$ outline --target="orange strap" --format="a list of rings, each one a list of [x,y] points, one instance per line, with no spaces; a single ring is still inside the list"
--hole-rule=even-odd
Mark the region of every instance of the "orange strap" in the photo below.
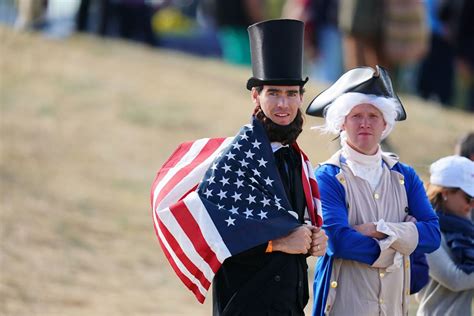
[[[268,243],[267,247],[265,252],[267,253],[271,253],[273,250],[273,249],[272,245],[273,247],[271,239]]]

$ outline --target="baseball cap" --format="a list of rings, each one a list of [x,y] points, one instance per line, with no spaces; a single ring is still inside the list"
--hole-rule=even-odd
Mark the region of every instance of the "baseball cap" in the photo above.
[[[448,156],[435,161],[430,167],[430,183],[441,186],[451,188],[459,188],[470,196],[474,196],[474,162],[467,158],[460,156]]]

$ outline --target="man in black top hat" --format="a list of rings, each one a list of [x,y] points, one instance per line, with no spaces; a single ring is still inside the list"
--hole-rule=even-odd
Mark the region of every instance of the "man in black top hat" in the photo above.
[[[269,20],[252,25],[248,29],[250,40],[253,76],[247,81],[247,89],[251,90],[251,98],[255,105],[254,114],[255,118],[262,123],[272,147],[275,163],[292,210],[288,212],[299,221],[301,225],[286,235],[226,259],[215,277],[213,283],[213,315],[304,315],[304,310],[309,298],[306,257],[310,255],[323,256],[326,250],[327,238],[324,232],[315,226],[322,223],[305,224],[308,217],[307,189],[303,186],[309,175],[303,173],[304,155],[296,144],[296,140],[302,129],[303,120],[300,108],[303,100],[304,85],[308,79],[302,79],[303,39],[303,22],[295,20]]]

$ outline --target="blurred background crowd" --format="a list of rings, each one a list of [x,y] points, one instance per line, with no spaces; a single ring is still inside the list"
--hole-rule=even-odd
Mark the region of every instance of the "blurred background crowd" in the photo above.
[[[179,283],[160,250],[153,230],[148,192],[156,171],[179,142],[203,137],[230,136],[249,116],[249,97],[244,85],[251,71],[247,26],[263,19],[286,17],[306,21],[306,75],[311,77],[305,96],[307,101],[351,67],[378,64],[388,68],[409,116],[389,137],[393,150],[416,170],[427,184],[430,177],[430,164],[440,158],[454,154],[474,159],[474,103],[473,90],[474,46],[473,0],[108,0],[0,0],[0,315],[210,315],[212,299],[201,305]],[[324,161],[333,154],[338,143],[329,136],[307,131],[299,137],[313,163]],[[470,279],[460,272],[461,277],[449,277],[447,288],[464,291]],[[474,201],[460,190],[448,191],[463,206]],[[410,298],[410,315],[416,315],[419,303]],[[318,122],[319,118],[307,118],[307,127]],[[446,289],[432,282],[428,289]],[[447,261],[438,260],[439,265],[449,268]],[[438,299],[428,291],[426,297]],[[446,303],[453,305],[445,293]]]
[[[214,58],[221,58],[229,63],[246,66],[250,65],[249,43],[246,28],[253,23],[266,19],[282,17],[299,19],[306,22],[306,72],[314,80],[329,83],[334,82],[345,70],[362,65],[372,66],[379,64],[387,68],[395,79],[396,90],[437,102],[446,107],[454,107],[474,113],[474,22],[474,2],[467,0],[236,0],[4,0],[0,6],[0,22],[22,30],[38,30],[49,36],[62,38],[76,32],[85,32],[104,37],[113,37],[136,41],[155,47],[174,49]]]

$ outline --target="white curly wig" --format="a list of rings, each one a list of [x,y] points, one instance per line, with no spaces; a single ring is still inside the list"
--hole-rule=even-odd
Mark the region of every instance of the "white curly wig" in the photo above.
[[[366,94],[355,92],[349,92],[343,94],[334,100],[331,105],[327,107],[324,115],[325,119],[325,124],[320,126],[313,127],[313,129],[317,129],[324,133],[341,134],[341,142],[345,141],[346,137],[345,132],[342,131],[342,126],[345,120],[345,118],[355,106],[366,103],[374,105],[378,109],[380,110],[386,123],[386,127],[382,134],[382,139],[386,138],[390,133],[394,127],[395,121],[399,113],[399,107],[396,99],[392,98],[387,98],[370,94]]]

